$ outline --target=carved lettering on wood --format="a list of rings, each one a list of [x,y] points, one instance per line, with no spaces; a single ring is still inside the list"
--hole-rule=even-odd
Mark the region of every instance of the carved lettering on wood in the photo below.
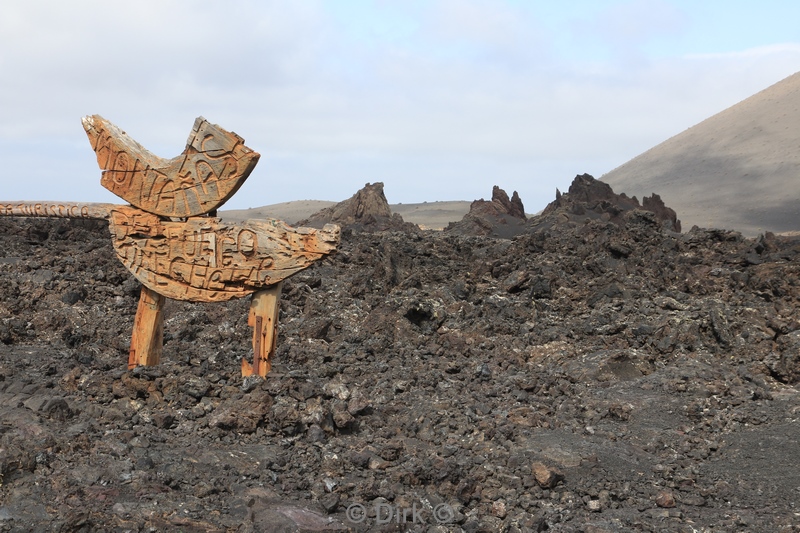
[[[113,204],[88,203],[84,204],[51,202],[4,202],[0,204],[0,216],[43,217],[68,218],[89,218],[98,219],[107,218],[112,208],[117,207]]]
[[[278,220],[250,221],[235,224],[208,217],[196,217],[180,222],[165,221],[156,216],[132,207],[116,206],[111,210],[110,223],[113,245],[120,260],[143,284],[158,293],[173,299],[204,302],[223,301],[243,296],[281,281],[335,250],[339,239],[339,227],[331,224],[320,230],[309,228],[293,228]]]
[[[201,117],[197,118],[184,151],[180,156],[167,160],[154,155],[116,126],[99,115],[92,115],[81,119],[102,170],[101,185],[136,207],[160,216],[180,218],[205,214],[218,208],[232,196],[245,181],[257,163],[260,155],[244,145],[244,140],[237,135],[207,121]]]

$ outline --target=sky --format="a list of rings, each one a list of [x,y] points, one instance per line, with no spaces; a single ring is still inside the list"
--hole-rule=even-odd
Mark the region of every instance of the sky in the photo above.
[[[100,171],[79,119],[87,114],[102,114],[159,157],[171,158],[181,154],[195,118],[201,116],[244,137],[246,145],[262,154],[258,166],[225,208],[238,209],[304,199],[342,201],[367,183],[381,181],[390,204],[490,198],[493,184],[519,193],[529,213],[537,212],[555,198],[555,188],[565,191],[576,174],[590,173],[598,178],[648,149],[800,70],[800,2],[761,0],[573,0],[566,2],[527,0],[228,0],[221,2],[162,0],[111,2],[104,0],[4,0],[0,23],[0,201],[39,200],[125,203],[100,185]]]

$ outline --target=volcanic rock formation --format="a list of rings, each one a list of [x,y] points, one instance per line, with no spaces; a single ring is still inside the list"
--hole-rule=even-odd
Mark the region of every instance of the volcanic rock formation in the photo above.
[[[241,377],[239,362],[253,353],[246,299],[200,304],[170,300],[165,307],[164,357],[158,366],[126,370],[130,335],[140,284],[115,257],[105,221],[0,219],[0,531],[370,532],[391,530],[492,532],[651,531],[795,531],[800,472],[794,451],[800,441],[800,239],[769,235],[750,240],[733,231],[692,229],[684,234],[666,230],[652,212],[633,207],[612,223],[583,203],[584,215],[569,214],[587,188],[605,194],[587,178],[559,198],[561,206],[526,223],[526,233],[512,240],[436,232],[348,232],[337,253],[284,282],[278,349],[268,378]],[[378,524],[376,506],[416,510],[422,524]]]
[[[477,200],[472,203],[470,210],[461,221],[449,225],[444,231],[459,235],[488,236],[504,238],[512,238],[518,235],[531,233],[543,228],[565,223],[582,224],[589,220],[606,221],[621,225],[632,212],[647,213],[654,223],[670,231],[681,232],[681,225],[674,210],[666,206],[657,194],[644,198],[641,206],[637,198],[615,193],[607,183],[597,180],[588,173],[575,177],[567,193],[563,194],[557,190],[555,199],[540,214],[529,219],[525,216],[523,204],[515,190],[511,199],[499,186],[494,186],[492,201]]]
[[[364,231],[403,230],[407,231],[419,229],[414,225],[405,223],[400,215],[392,214],[391,209],[384,193],[384,185],[381,181],[373,184],[368,183],[350,198],[335,205],[321,210],[305,220],[300,221],[297,225],[320,228],[329,223],[339,224],[342,228],[346,228]]]
[[[482,198],[471,203],[470,210],[461,221],[449,224],[445,231],[461,235],[479,235],[509,238],[513,236],[524,232],[526,217],[523,204],[516,190],[510,199],[504,190],[495,184],[493,188],[491,201],[487,201]]]
[[[636,209],[652,212],[660,223],[668,230],[681,232],[681,225],[674,210],[666,206],[658,194],[643,198],[641,206],[636,196],[630,197],[623,193],[617,195],[607,183],[597,180],[589,174],[583,174],[575,177],[566,194],[562,194],[557,189],[555,201],[551,202],[543,211],[541,216],[545,217],[558,213],[570,220],[594,218],[598,218],[620,224],[626,212]]]

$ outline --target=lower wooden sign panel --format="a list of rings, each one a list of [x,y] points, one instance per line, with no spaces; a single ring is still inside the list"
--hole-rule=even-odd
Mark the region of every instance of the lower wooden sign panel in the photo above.
[[[315,261],[334,251],[339,242],[339,226],[327,225],[321,230],[309,228],[292,228],[281,221],[272,219],[234,223],[224,222],[219,218],[195,217],[179,222],[163,220],[156,216],[132,207],[116,206],[111,211],[109,220],[114,248],[120,260],[145,286],[162,295],[178,300],[204,302],[223,301],[244,296],[263,288],[275,284],[309,266]]]

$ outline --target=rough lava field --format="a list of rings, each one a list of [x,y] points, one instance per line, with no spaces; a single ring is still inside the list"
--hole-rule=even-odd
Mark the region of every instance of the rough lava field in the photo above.
[[[393,531],[468,532],[783,532],[800,531],[800,311],[800,239],[767,234],[751,240],[725,229],[683,229],[656,195],[640,204],[584,174],[539,216],[525,219],[520,200],[496,188],[491,201],[477,201],[464,220],[442,231],[422,231],[399,219],[362,209],[334,210],[345,227],[339,253],[288,280],[283,294],[277,355],[268,378],[241,378],[240,358],[252,356],[246,299],[220,304],[167,303],[163,363],[126,371],[127,353],[140,286],[114,256],[106,224],[97,221],[0,218],[0,531],[109,532],[246,532]],[[371,191],[385,203],[381,186]]]

